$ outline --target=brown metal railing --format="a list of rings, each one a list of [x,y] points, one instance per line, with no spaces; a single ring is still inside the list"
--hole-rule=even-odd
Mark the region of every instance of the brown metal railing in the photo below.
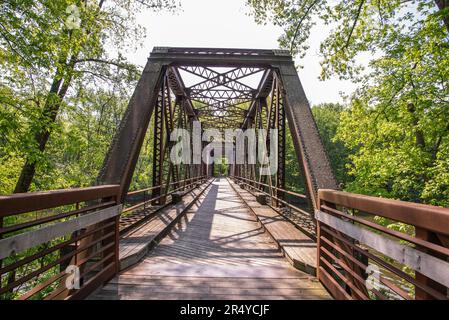
[[[150,193],[154,190],[161,190],[164,186],[158,186],[141,189],[129,192],[125,200],[125,208],[121,217],[119,231],[121,236],[125,235],[129,231],[137,227],[155,215],[169,204],[170,204],[169,198],[175,193],[180,192],[188,192],[199,184],[205,183],[204,182],[209,179],[205,176],[201,176],[170,183],[169,188],[173,188],[159,195],[151,197]],[[165,201],[163,204],[153,205],[155,201],[160,199]],[[141,195],[137,201],[133,201],[128,197],[135,197]]]
[[[119,190],[118,184],[93,187],[18,194],[0,197],[0,218],[2,222],[0,230],[0,278],[0,299],[64,299],[84,297],[106,280],[110,279],[118,271],[118,224],[121,207],[116,201]],[[65,271],[68,266],[73,267],[70,274]]]
[[[124,214],[146,206],[148,204],[150,204],[156,200],[167,197],[171,195],[176,192],[187,190],[189,187],[194,186],[198,184],[203,182],[208,179],[206,176],[202,176],[183,180],[170,183],[169,185],[170,187],[174,186],[179,185],[179,187],[169,190],[163,194],[147,199],[147,192],[155,190],[160,189],[165,186],[156,186],[137,190],[133,191],[127,193],[127,197],[132,196],[143,193],[144,200],[137,203],[135,203],[130,206],[125,208],[123,211]]]
[[[272,199],[272,204],[280,204],[284,207],[290,208],[293,212],[299,214],[301,219],[305,219],[309,220],[309,224],[313,226],[312,214],[309,212],[292,204],[286,200],[276,196],[264,190],[268,190],[271,189],[279,194],[290,195],[297,199],[306,200],[308,196],[301,194],[281,188],[276,187],[271,185],[271,187],[267,184],[252,180],[243,177],[231,176],[231,178],[249,188],[249,192],[254,195],[257,193],[261,193]],[[285,217],[293,223],[311,238],[315,240],[316,236],[315,227],[307,227],[300,225],[289,217]],[[271,205],[272,208],[278,211],[278,206]]]
[[[319,190],[319,208],[316,213],[318,236],[318,277],[335,298],[343,299],[448,299],[449,275],[449,209],[445,208],[354,194],[332,190]],[[383,217],[390,225],[401,226],[401,228],[389,228],[376,222],[376,217]]]

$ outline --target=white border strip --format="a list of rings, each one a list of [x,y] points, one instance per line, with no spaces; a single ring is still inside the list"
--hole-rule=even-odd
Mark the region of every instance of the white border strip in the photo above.
[[[0,240],[0,259],[5,258],[15,253],[18,253],[54,239],[98,223],[105,220],[112,218],[121,214],[122,209],[122,205],[117,205],[115,206],[96,211],[92,213],[41,228],[13,236]]]
[[[391,258],[403,264],[404,264],[439,283],[449,287],[449,263],[406,245],[403,245],[393,240],[338,218],[320,210],[315,210],[315,216],[317,220],[337,230]]]

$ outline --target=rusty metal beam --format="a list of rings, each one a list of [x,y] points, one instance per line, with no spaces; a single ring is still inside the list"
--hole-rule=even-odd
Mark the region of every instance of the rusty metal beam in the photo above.
[[[97,179],[97,184],[120,184],[119,202],[123,201],[130,184],[135,167],[146,132],[153,112],[154,106],[157,96],[157,88],[159,87],[163,72],[163,64],[156,62],[148,62],[134,92],[116,135],[105,158],[102,168]]]
[[[241,66],[244,67],[265,67],[275,65],[277,66],[284,63],[291,63],[292,59],[288,51],[282,50],[268,50],[246,49],[235,49],[187,48],[155,47],[150,57],[150,61],[176,65],[193,66],[204,66],[227,67]]]
[[[257,108],[258,99],[259,100],[265,98],[270,94],[271,87],[272,87],[273,78],[273,74],[272,70],[266,70],[263,76],[257,89],[257,92],[252,103],[251,104],[249,108],[246,116],[242,124],[242,129],[248,128],[249,123],[251,122],[255,115]]]
[[[319,134],[318,129],[309,104],[305,94],[296,69],[293,62],[280,66],[279,73],[285,92],[285,110],[290,130],[297,155],[298,162],[302,165],[310,200],[311,198],[314,208],[317,208],[317,195],[318,189],[338,189],[337,182],[332,170],[328,156],[325,150]]]

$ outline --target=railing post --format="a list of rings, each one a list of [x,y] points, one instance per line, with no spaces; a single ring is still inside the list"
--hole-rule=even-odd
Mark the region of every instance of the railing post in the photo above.
[[[116,274],[120,271],[119,252],[119,248],[120,232],[119,228],[120,220],[120,215],[118,215],[115,219],[115,243],[114,247],[115,249],[115,274]]]
[[[114,224],[110,227],[104,229],[103,234],[114,233],[112,237],[113,246],[109,249],[105,250],[102,254],[104,260],[108,255],[112,254],[114,256],[104,261],[103,268],[107,268],[110,263],[113,263],[114,267],[113,269],[114,271],[110,278],[119,272],[119,246],[120,232],[119,228],[120,222],[120,218],[121,214],[120,214],[108,221],[103,222],[106,224],[114,220]],[[121,201],[117,196],[111,199],[103,199],[106,201],[111,200],[115,200],[117,205]],[[102,245],[105,246],[110,244],[112,240],[106,239],[104,240]]]
[[[344,256],[340,256],[341,263],[343,263],[347,268],[351,270],[352,274],[348,273],[347,276],[348,279],[351,283],[351,285],[358,289],[367,296],[369,296],[368,292],[365,286],[357,281],[354,275],[357,275],[361,278],[366,278],[366,274],[364,270],[358,266],[352,261]],[[323,246],[327,251],[332,252],[336,251],[330,246],[326,244],[321,243],[320,239],[321,235],[321,229],[320,221],[316,220],[317,230],[317,250],[318,258],[317,269],[317,273],[320,266],[320,260],[322,251],[320,247]],[[338,239],[333,237],[329,237],[336,246],[350,255],[356,259],[360,261],[362,256],[358,254],[355,250],[348,245]],[[336,210],[337,206],[335,203],[323,201],[320,196],[320,191],[319,189],[316,200],[318,210],[321,210],[322,205],[325,205]],[[346,292],[351,295],[351,297],[356,299],[360,296],[350,287],[352,286],[345,284],[346,288]],[[355,241],[349,237],[337,231],[334,232],[338,235],[355,245]]]
[[[320,280],[320,276],[321,258],[320,260],[321,254],[321,225],[320,221],[316,220],[316,231],[317,251],[317,262],[316,275],[319,280]],[[319,194],[318,193],[317,206],[318,210],[320,210],[322,201],[319,196]]]
[[[431,288],[444,295],[447,295],[447,291],[446,287],[431,279],[418,272],[415,272],[415,277],[416,281],[426,286]],[[415,237],[419,239],[423,240],[439,245],[444,246],[438,238],[436,234],[425,229],[417,227],[415,227]],[[416,286],[415,287],[415,300],[430,300],[435,298],[423,290]],[[433,256],[440,258],[445,258],[443,255],[434,253],[426,249],[421,250]]]

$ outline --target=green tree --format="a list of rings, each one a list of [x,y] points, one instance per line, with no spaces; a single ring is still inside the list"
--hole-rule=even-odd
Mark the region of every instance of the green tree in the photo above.
[[[291,133],[288,128],[286,131],[286,146],[285,165],[287,169],[285,172],[285,179],[286,189],[303,194],[306,192],[302,171],[300,167],[294,146],[293,139]]]
[[[449,82],[449,37],[438,16],[430,14],[417,23],[411,25],[405,30],[391,30],[388,39],[383,46],[384,56],[371,62],[372,73],[364,80],[362,88],[353,96],[351,109],[343,115],[341,128],[338,135],[348,146],[358,146],[359,150],[353,158],[351,169],[356,178],[352,186],[354,190],[414,201],[446,206],[449,204],[449,144]]]
[[[336,176],[338,182],[344,185],[351,181],[351,177],[349,176],[347,167],[346,166],[349,161],[349,156],[351,152],[344,144],[343,141],[336,139],[337,131],[340,125],[340,117],[344,109],[344,105],[333,103],[324,103],[312,107],[312,111],[324,146],[330,160],[332,168]]]
[[[304,56],[308,48],[308,41],[312,28],[320,21],[333,28],[328,36],[321,44],[320,53],[323,57],[322,64],[322,78],[325,79],[333,75],[337,75],[343,78],[357,78],[363,66],[358,63],[359,53],[366,52],[377,54],[379,50],[391,37],[391,31],[404,30],[407,26],[422,22],[429,18],[437,19],[449,32],[449,0],[339,0],[335,1],[317,0],[246,0],[257,23],[265,23],[269,20],[284,30],[283,34],[279,39],[280,46],[285,49],[289,49],[294,54]]]
[[[217,159],[214,164],[214,176],[218,176],[222,175],[226,176],[230,173],[228,171],[229,167],[229,163],[228,159],[223,157],[224,158]]]
[[[359,192],[445,206],[449,206],[449,99],[449,57],[448,34],[436,18],[429,16],[425,21],[409,28],[406,33],[399,31],[392,33],[389,45],[392,49],[387,51],[384,56],[372,62],[372,72],[352,98],[351,108],[343,113],[341,125],[337,136],[349,147],[358,149],[357,153],[352,156],[351,173],[356,177],[349,189]]]
[[[320,52],[323,58],[321,78],[326,79],[334,75],[359,83],[359,88],[351,98],[347,110],[343,111],[336,137],[350,150],[354,151],[348,163],[348,169],[354,180],[348,186],[348,190],[357,192],[445,206],[449,206],[449,156],[448,152],[449,126],[449,73],[449,1],[416,0],[408,1],[365,0],[347,1],[343,0],[332,2],[316,0],[292,1],[265,0],[260,2],[248,0],[258,22],[263,22],[270,18],[276,24],[284,28],[285,32],[279,41],[282,47],[291,49],[293,53],[304,54],[312,26],[319,19],[333,28],[327,38],[321,43]],[[368,68],[360,63],[360,56],[363,52],[372,56]]]
[[[157,10],[165,8],[172,9],[176,6],[173,1],[141,0],[96,1],[78,0],[7,0],[0,3],[0,63],[2,92],[7,92],[0,102],[8,107],[8,112],[21,120],[20,142],[1,158],[19,157],[22,167],[14,192],[25,192],[29,190],[38,166],[46,160],[45,150],[49,141],[50,135],[59,125],[57,119],[69,96],[75,93],[72,87],[77,80],[88,86],[89,80],[97,87],[107,86],[114,82],[126,86],[134,80],[138,69],[125,60],[122,53],[141,41],[143,29],[135,22],[135,14],[144,8]],[[6,132],[11,131],[14,123],[1,128]]]

